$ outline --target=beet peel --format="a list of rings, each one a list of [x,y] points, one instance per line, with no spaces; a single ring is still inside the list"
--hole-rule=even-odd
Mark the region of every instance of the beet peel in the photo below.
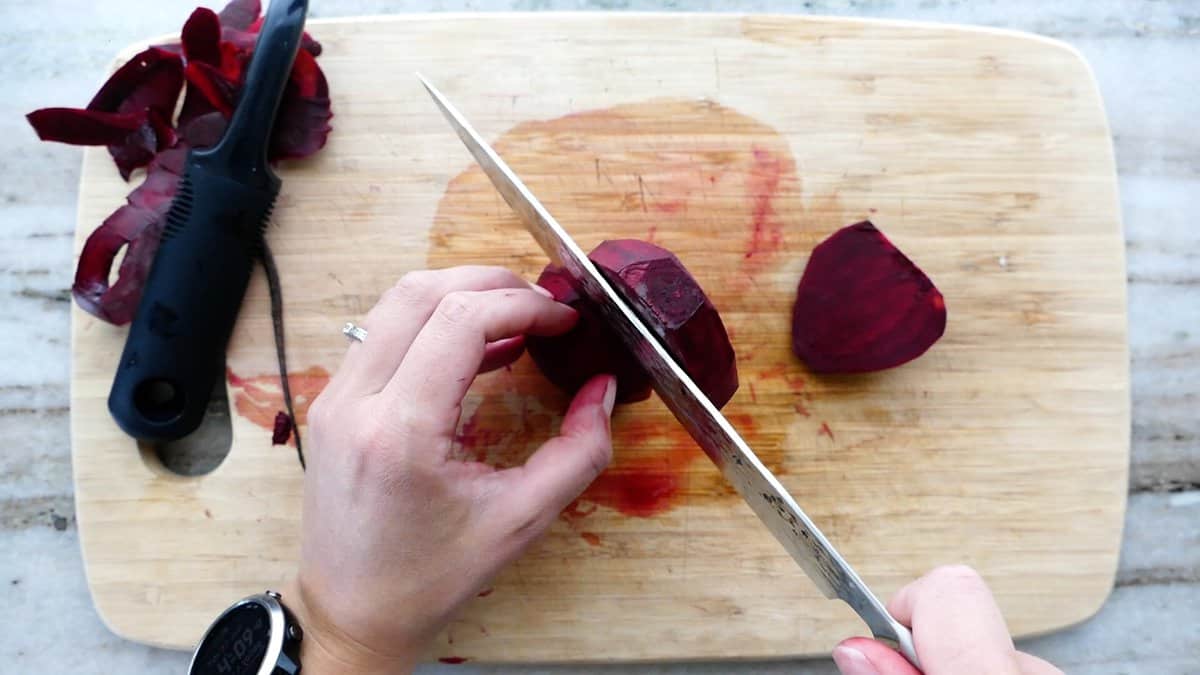
[[[142,287],[156,251],[169,204],[177,188],[180,162],[189,149],[209,147],[221,138],[245,82],[245,76],[262,23],[260,0],[232,0],[219,14],[203,7],[195,10],[184,25],[178,43],[153,46],[136,54],[109,77],[85,108],[43,108],[26,115],[40,139],[74,145],[106,145],[122,177],[128,182],[136,169],[145,168],[144,182],[88,237],[77,265],[73,295],[81,308],[112,324],[129,323],[140,299]],[[330,131],[331,105],[327,80],[314,58],[322,47],[305,32],[287,84],[272,133],[268,154],[271,162],[308,157],[323,147]],[[110,288],[109,273],[122,247],[127,247],[116,281]],[[184,100],[176,118],[175,111],[181,92]]]

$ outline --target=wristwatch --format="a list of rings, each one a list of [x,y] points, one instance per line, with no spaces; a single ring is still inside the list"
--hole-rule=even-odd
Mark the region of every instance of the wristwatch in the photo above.
[[[243,598],[224,611],[211,625],[202,638],[191,660],[189,675],[297,675],[301,669],[299,654],[303,632],[290,611],[282,604],[280,594],[267,589],[264,593]]]

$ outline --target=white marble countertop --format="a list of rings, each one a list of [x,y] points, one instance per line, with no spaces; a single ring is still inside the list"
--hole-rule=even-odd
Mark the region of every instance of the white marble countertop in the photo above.
[[[1076,628],[1022,643],[1024,648],[1060,664],[1068,673],[1169,675],[1200,672],[1200,367],[1200,227],[1194,223],[1200,187],[1200,88],[1194,84],[1200,59],[1200,3],[1193,0],[1124,1],[1120,0],[813,0],[808,2],[631,0],[313,0],[312,17],[433,10],[672,9],[833,14],[982,24],[1030,31],[1065,40],[1079,48],[1094,68],[1104,97],[1116,145],[1127,245],[1133,381],[1133,452],[1128,513],[1117,586],[1098,616]],[[0,324],[6,337],[0,360],[0,500],[0,673],[181,673],[188,655],[128,643],[108,633],[92,608],[82,568],[73,513],[68,421],[70,284],[73,272],[71,248],[80,162],[77,148],[37,142],[22,115],[41,106],[84,104],[91,97],[115,51],[136,40],[176,30],[196,0],[45,0],[0,3],[0,80],[6,93],[0,104]],[[652,665],[568,668],[428,667],[422,673],[835,673],[831,661],[817,660],[791,663]]]

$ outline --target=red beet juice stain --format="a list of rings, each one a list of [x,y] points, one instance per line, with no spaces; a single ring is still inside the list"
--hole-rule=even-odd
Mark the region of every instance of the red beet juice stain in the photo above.
[[[231,369],[227,369],[227,380],[233,391],[233,408],[239,416],[246,418],[254,424],[275,433],[277,416],[284,407],[283,396],[278,375],[274,373],[254,376],[239,376]],[[321,366],[313,366],[305,370],[288,374],[296,418],[294,426],[298,427],[306,425],[308,408],[330,380],[330,373]],[[288,441],[294,446],[294,437]]]
[[[678,424],[663,424],[654,419],[630,418],[614,422],[614,448],[618,448],[613,464],[588,487],[578,500],[613,509],[627,516],[646,518],[665,512],[674,506],[681,494],[688,467],[702,455],[694,442]],[[637,454],[622,455],[620,448],[642,451]]]
[[[644,467],[610,470],[597,478],[584,494],[584,498],[614,509],[626,515],[646,518],[668,510],[680,486],[680,475],[672,466],[659,469]]]
[[[752,203],[751,214],[751,235],[744,256],[747,260],[780,250],[783,243],[783,224],[777,215],[773,205],[773,201],[778,191],[781,177],[785,171],[795,172],[790,160],[785,160],[767,149],[755,146],[752,151],[754,162],[746,178],[746,192]]]
[[[744,396],[766,402],[795,391],[796,385],[784,379],[801,369],[797,362],[780,360],[769,349],[751,350],[764,311],[787,313],[794,300],[794,287],[760,282],[785,260],[787,251],[842,222],[837,200],[801,202],[800,182],[788,139],[777,130],[735,110],[710,101],[656,99],[549,119],[521,121],[493,143],[499,153],[544,146],[556,151],[528,155],[521,173],[558,219],[571,223],[572,234],[586,250],[610,239],[648,239],[678,254],[686,265],[699,258],[693,270],[719,310],[735,306],[746,293],[756,293],[758,312],[722,316],[739,355],[739,369],[748,374],[777,366],[770,381],[757,378]],[[730,500],[736,495],[666,408],[650,402],[631,405],[613,421],[614,462],[560,517],[589,545],[598,532],[583,525],[600,507],[626,517],[651,518],[690,501]],[[426,267],[439,268],[467,264],[504,264],[526,278],[536,278],[548,260],[532,239],[512,235],[521,229],[518,217],[506,209],[496,209],[495,188],[476,165],[451,179],[438,205],[429,234]],[[467,415],[457,441],[466,456],[496,460],[495,444],[515,446],[526,454],[512,456],[517,463],[557,430],[566,401],[525,358],[513,364],[509,388],[487,375],[476,382],[473,390],[485,398],[479,409]],[[755,437],[750,415],[726,414],[769,467],[782,470],[786,456],[777,433]],[[503,392],[541,405],[544,415],[526,425],[512,398],[505,407],[492,410],[487,399]],[[736,126],[738,133],[713,135],[704,131]],[[709,230],[698,245],[697,227]]]

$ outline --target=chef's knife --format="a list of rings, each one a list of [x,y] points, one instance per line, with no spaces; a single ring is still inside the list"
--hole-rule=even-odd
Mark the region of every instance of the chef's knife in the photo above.
[[[909,630],[895,620],[721,413],[676,362],[624,299],[595,267],[581,249],[492,148],[478,134],[455,107],[426,78],[418,76],[448,121],[496,188],[553,262],[562,265],[598,307],[653,378],[655,391],[765,525],[828,598],[837,597],[849,604],[867,624],[874,636],[895,646],[915,666],[920,667]]]
[[[253,52],[243,92],[221,140],[213,148],[190,151],[120,360],[108,401],[111,414],[125,433],[146,441],[169,441],[185,436],[200,425],[212,392],[224,368],[225,352],[281,182],[267,162],[267,152],[275,117],[299,46],[307,11],[307,0],[272,0]]]

